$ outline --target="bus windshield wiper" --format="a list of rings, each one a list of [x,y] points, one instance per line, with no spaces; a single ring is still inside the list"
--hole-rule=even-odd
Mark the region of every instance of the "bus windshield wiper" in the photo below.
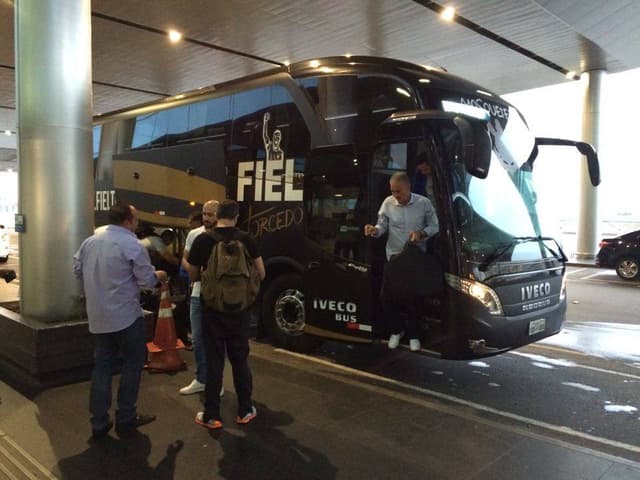
[[[543,240],[542,245],[557,259],[564,263],[568,261],[568,259],[559,243],[554,238],[550,237],[539,237],[540,240]],[[556,245],[558,249],[558,253],[546,244],[544,241],[553,241]]]
[[[551,237],[533,236],[524,236],[522,237],[515,237],[507,244],[501,248],[499,247],[484,260],[478,267],[480,271],[485,271],[497,260],[510,250],[517,245],[524,243],[535,241],[541,242],[541,243],[554,257],[565,263],[568,259],[555,239]],[[553,249],[546,244],[545,241],[553,241],[557,246],[560,254],[556,253]]]

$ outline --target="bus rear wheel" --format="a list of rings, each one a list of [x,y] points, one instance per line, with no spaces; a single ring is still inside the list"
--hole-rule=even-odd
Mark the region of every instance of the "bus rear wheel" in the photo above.
[[[304,296],[302,288],[303,281],[301,276],[297,274],[285,274],[274,279],[268,286],[264,294],[262,306],[262,317],[265,326],[275,345],[290,350],[303,353],[310,352],[319,346],[323,341],[319,338],[305,333],[305,317]]]

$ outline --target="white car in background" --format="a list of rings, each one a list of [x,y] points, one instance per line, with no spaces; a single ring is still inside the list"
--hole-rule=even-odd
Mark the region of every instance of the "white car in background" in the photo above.
[[[0,263],[4,263],[8,261],[9,253],[9,240],[8,233],[5,228],[4,225],[0,225]]]

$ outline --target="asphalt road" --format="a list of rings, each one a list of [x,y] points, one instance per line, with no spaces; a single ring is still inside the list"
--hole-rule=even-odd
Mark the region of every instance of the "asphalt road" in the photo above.
[[[547,435],[593,448],[636,461],[640,459],[640,300],[640,283],[621,282],[612,271],[571,267],[568,279],[568,296],[570,304],[566,326],[557,336],[505,354],[476,361],[446,361],[417,355],[404,351],[389,352],[384,346],[361,347],[327,343],[312,359],[327,360],[413,387],[416,395],[434,395],[439,398],[497,416],[507,422],[517,421],[540,427]]]

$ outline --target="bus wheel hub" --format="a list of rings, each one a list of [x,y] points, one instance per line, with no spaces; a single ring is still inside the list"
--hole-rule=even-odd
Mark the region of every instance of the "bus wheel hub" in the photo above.
[[[280,330],[289,335],[296,336],[304,333],[305,321],[304,294],[301,291],[293,289],[287,289],[278,296],[275,303],[275,320]]]

